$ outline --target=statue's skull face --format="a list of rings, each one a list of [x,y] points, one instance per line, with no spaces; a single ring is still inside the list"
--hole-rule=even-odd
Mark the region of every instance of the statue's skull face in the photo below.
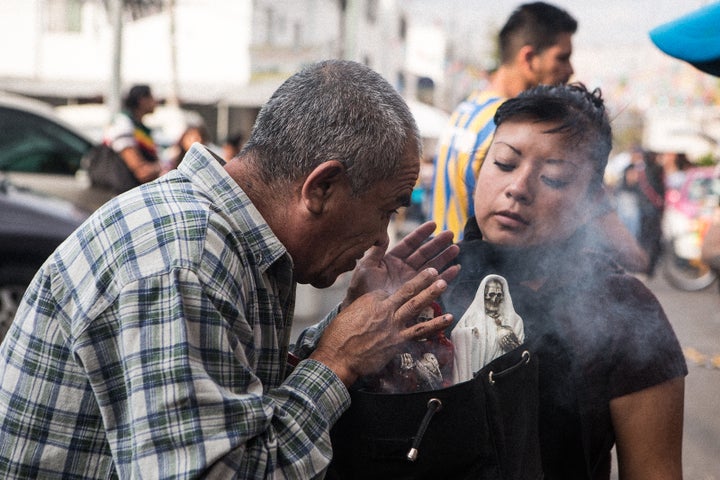
[[[432,306],[427,306],[429,307],[424,308],[418,316],[417,319],[417,323],[424,322],[433,319],[435,315],[434,316],[434,311]]]
[[[486,313],[491,315],[498,313],[504,298],[503,288],[501,283],[497,281],[489,281],[486,285],[484,295]]]

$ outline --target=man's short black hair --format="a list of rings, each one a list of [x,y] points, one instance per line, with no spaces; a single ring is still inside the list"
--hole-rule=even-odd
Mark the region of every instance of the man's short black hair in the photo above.
[[[566,11],[553,5],[544,2],[525,3],[516,8],[500,31],[499,38],[499,44],[500,60],[503,64],[511,62],[519,50],[525,45],[530,45],[539,53],[556,44],[558,35],[564,33],[575,34],[578,25],[576,20]]]

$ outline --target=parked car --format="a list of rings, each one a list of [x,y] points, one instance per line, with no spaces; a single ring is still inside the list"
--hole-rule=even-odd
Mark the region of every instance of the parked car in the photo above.
[[[90,187],[87,177],[80,167],[82,157],[94,144],[81,133],[55,116],[51,107],[26,98],[8,94],[0,94],[0,339],[13,318],[21,297],[37,270],[58,245],[94,210],[113,196],[112,192]]]
[[[88,212],[92,212],[115,195],[111,191],[91,186],[86,173],[81,167],[81,158],[95,144],[91,139],[75,128],[58,117],[51,106],[28,98],[0,92],[0,175],[17,185],[62,198],[71,202],[79,208]]]
[[[67,201],[37,193],[31,190],[15,186],[6,179],[0,179],[0,341],[3,338],[15,314],[21,298],[36,272],[59,244],[63,241],[87,218],[88,214]]]

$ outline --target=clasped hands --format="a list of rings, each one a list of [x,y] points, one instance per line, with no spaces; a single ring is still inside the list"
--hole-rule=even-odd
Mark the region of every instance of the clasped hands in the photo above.
[[[442,270],[459,254],[459,247],[452,244],[452,232],[443,232],[427,241],[435,229],[434,222],[427,222],[417,228],[389,251],[387,245],[372,247],[358,263],[353,275],[339,314],[328,326],[311,357],[323,362],[333,370],[348,387],[359,377],[375,373],[385,366],[407,341],[429,337],[434,333],[448,327],[452,321],[452,315],[446,314],[418,324],[412,321],[446,290],[448,282],[455,278],[460,268],[457,264]]]

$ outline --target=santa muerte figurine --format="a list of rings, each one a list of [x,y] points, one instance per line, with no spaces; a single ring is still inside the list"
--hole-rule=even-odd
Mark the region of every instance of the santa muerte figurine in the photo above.
[[[453,376],[454,384],[471,379],[475,373],[492,360],[518,347],[524,340],[524,328],[522,318],[515,312],[506,279],[498,275],[488,275],[482,281],[471,304],[453,330],[451,336],[455,350]]]

